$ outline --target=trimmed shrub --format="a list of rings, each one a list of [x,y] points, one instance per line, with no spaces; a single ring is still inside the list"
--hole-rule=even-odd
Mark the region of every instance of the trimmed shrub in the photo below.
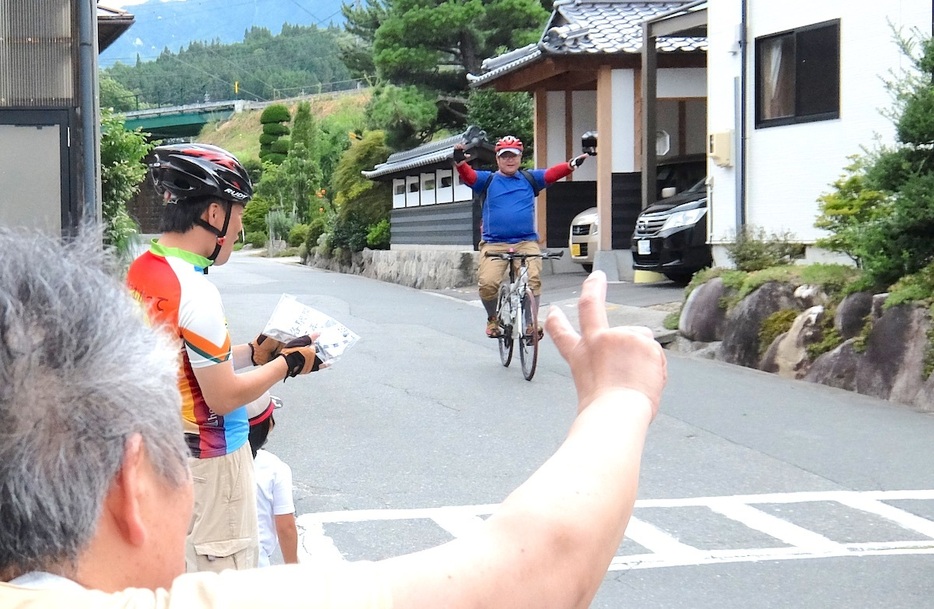
[[[245,235],[245,242],[257,248],[265,246],[267,238],[265,233],[257,231],[252,232],[247,232]]]
[[[803,256],[805,251],[805,246],[800,243],[793,243],[791,233],[778,234],[774,233],[768,234],[763,228],[747,226],[744,230],[737,234],[735,240],[724,248],[738,270],[749,272],[757,271],[770,267],[786,265]]]
[[[370,226],[366,237],[367,246],[372,249],[389,249],[390,245],[390,223],[388,219],[383,219],[378,223]]]
[[[308,238],[311,229],[310,225],[302,224],[295,224],[289,232],[287,242],[290,247],[298,247],[304,245]]]

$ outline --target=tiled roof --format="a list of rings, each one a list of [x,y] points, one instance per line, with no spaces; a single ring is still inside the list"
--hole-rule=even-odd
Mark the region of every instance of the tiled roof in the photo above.
[[[488,142],[486,132],[475,126],[470,126],[465,132],[451,137],[436,141],[405,151],[398,152],[390,155],[385,163],[378,164],[371,171],[361,171],[362,175],[368,179],[383,180],[410,174],[413,169],[435,165],[448,164],[452,161],[454,146],[458,143],[465,142],[465,151],[488,161],[493,158],[493,146]]]
[[[556,55],[567,56],[630,53],[642,53],[642,25],[645,21],[673,12],[697,2],[683,1],[645,0],[640,2],[619,0],[555,0],[554,10],[539,42],[484,61],[482,65],[483,74],[467,76],[472,85],[478,85],[510,72],[543,56]],[[707,38],[689,37],[666,37],[657,39],[658,52],[669,53],[707,50]]]

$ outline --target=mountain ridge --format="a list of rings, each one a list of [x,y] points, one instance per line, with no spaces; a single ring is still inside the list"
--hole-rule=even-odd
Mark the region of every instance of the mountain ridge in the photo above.
[[[175,53],[194,42],[219,42],[223,44],[242,42],[245,33],[253,27],[264,27],[277,36],[284,24],[319,27],[342,26],[344,21],[340,9],[345,0],[284,1],[280,0],[205,0],[169,1],[149,0],[142,4],[127,6],[126,10],[134,16],[134,24],[116,41],[100,55],[99,62],[102,69],[118,62],[133,66],[137,60],[145,61],[154,60],[166,49]],[[222,15],[223,19],[211,18]]]

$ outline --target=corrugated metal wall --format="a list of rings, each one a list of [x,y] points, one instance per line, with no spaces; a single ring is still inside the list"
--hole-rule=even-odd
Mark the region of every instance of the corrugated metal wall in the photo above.
[[[77,51],[75,17],[70,0],[0,0],[0,108],[70,107],[75,105],[75,78],[73,58]]]

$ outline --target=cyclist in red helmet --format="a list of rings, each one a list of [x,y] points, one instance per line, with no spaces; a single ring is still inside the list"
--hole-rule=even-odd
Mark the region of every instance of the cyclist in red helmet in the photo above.
[[[187,540],[186,567],[191,571],[251,568],[258,565],[258,532],[252,454],[248,440],[249,424],[245,406],[281,380],[314,370],[315,354],[313,346],[291,348],[261,335],[251,343],[232,346],[218,289],[205,277],[208,267],[227,263],[242,225],[242,214],[253,190],[246,170],[232,154],[220,148],[199,144],[179,144],[156,147],[150,169],[154,189],[163,199],[162,236],[129,266],[127,282],[136,299],[144,305],[150,320],[176,334],[180,349],[178,382],[182,403],[181,413],[194,484],[195,510]],[[252,366],[256,369],[240,373],[235,370]]]
[[[486,253],[502,253],[511,249],[519,253],[540,254],[539,239],[535,224],[535,201],[539,192],[559,180],[571,174],[585,160],[586,154],[544,169],[520,170],[524,145],[519,138],[507,134],[496,142],[495,152],[498,171],[475,171],[466,161],[463,144],[456,144],[454,151],[454,162],[462,182],[472,188],[482,198],[480,256],[478,275],[479,294],[487,315],[486,335],[495,338],[501,333],[495,314],[497,294],[508,262],[494,257],[487,257]],[[529,284],[536,297],[541,293],[541,258],[530,258],[528,262],[529,272]]]

